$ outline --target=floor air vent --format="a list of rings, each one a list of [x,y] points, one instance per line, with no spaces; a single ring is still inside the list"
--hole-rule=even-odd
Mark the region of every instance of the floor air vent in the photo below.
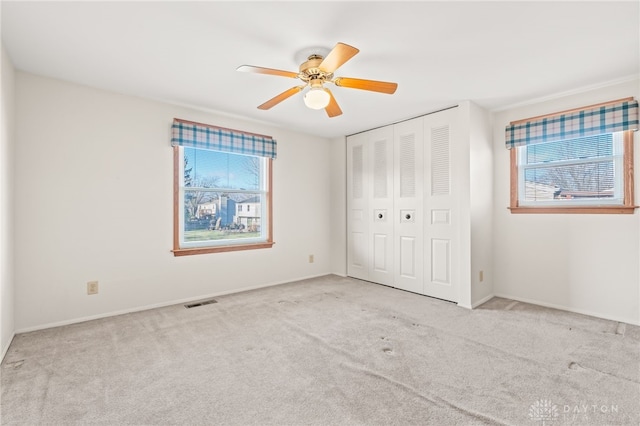
[[[217,303],[217,300],[213,299],[210,299],[206,300],[195,302],[188,304],[183,305],[188,309],[201,306],[210,304]]]

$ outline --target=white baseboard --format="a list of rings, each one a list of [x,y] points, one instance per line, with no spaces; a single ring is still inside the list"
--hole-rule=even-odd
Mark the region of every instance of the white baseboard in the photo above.
[[[51,328],[119,315],[159,308],[179,304],[215,297],[279,285],[330,275],[334,275],[346,277],[346,275],[331,273],[323,273],[285,281],[272,282],[254,286],[249,286],[236,289],[169,301],[100,314],[44,324],[23,328],[16,330],[7,346],[2,348],[2,354],[0,361],[3,359],[12,341],[16,334]],[[494,297],[499,297],[532,304],[576,313],[634,325],[640,325],[640,319],[632,320],[631,319],[607,315],[587,310],[577,309],[571,307],[534,300],[510,295],[502,293],[497,293],[488,296],[474,303],[470,306],[462,306],[466,308],[472,309],[477,307]]]
[[[497,293],[493,296],[536,305],[561,310],[581,314],[603,319],[635,325],[640,325],[640,319],[636,319],[624,318],[613,315],[608,315],[588,310],[578,309],[562,305],[545,302],[531,299],[523,298],[502,293]]]
[[[13,333],[6,346],[2,348],[2,352],[0,358],[0,363],[3,361],[6,354],[12,342],[15,337],[16,333]]]
[[[493,294],[491,294],[472,304],[472,308],[475,308],[485,303],[494,297],[496,296]]]
[[[137,312],[196,301],[231,294],[239,293],[252,290],[290,283],[330,275],[330,273],[323,273],[294,279],[285,281],[273,282],[230,290],[181,299],[164,302],[137,307],[94,315],[60,321],[22,328],[16,330],[15,334],[24,333],[62,326],[110,317],[120,315]]]

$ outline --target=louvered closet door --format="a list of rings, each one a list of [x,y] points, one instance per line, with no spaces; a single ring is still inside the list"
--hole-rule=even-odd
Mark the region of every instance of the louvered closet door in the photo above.
[[[423,118],[418,118],[394,125],[394,209],[395,213],[394,228],[394,287],[417,293],[423,293],[423,172],[424,168],[423,161],[424,142],[423,137]]]
[[[433,114],[424,117],[425,158],[424,201],[425,224],[424,257],[424,294],[443,299],[456,302],[458,298],[457,277],[457,246],[456,231],[458,227],[458,212],[455,204],[452,168],[452,141],[458,112],[457,108]]]
[[[370,233],[369,248],[370,258],[369,279],[374,282],[393,286],[393,234],[394,230],[393,193],[393,126],[387,126],[382,128],[369,131],[365,133],[367,139],[366,143],[369,150],[369,175],[371,179],[369,183],[369,205]]]
[[[347,225],[348,229],[347,242],[347,275],[360,279],[369,280],[370,255],[369,250],[369,229],[370,215],[368,203],[369,195],[369,175],[367,171],[369,166],[367,139],[365,133],[347,137]]]

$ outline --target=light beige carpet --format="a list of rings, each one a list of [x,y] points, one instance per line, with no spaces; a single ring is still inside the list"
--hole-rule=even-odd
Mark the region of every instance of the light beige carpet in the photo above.
[[[1,419],[3,424],[172,424],[259,425],[387,425],[391,424],[452,425],[500,424],[519,425],[638,425],[640,421],[640,327],[495,298],[473,312],[446,302],[348,278],[329,276],[217,298],[218,303],[187,309],[179,305],[41,331],[17,335],[1,367]]]

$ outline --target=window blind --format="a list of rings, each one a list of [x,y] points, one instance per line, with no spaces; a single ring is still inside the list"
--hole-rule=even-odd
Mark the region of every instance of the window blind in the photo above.
[[[518,180],[521,184],[520,193],[520,206],[532,201],[538,203],[553,200],[578,200],[601,203],[610,201],[621,203],[622,192],[615,189],[622,187],[621,163],[622,159],[622,142],[620,133],[599,135],[582,138],[550,142],[527,146],[526,150],[520,152],[519,169],[521,173]]]

